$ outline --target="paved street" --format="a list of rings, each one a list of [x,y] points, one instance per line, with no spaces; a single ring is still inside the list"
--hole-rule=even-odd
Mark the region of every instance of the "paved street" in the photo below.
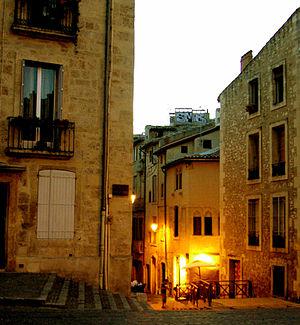
[[[0,306],[0,324],[106,324],[166,324],[246,324],[300,324],[300,308],[270,309],[246,309],[224,310],[202,310],[180,311],[163,311],[145,310],[140,312],[123,310],[121,311],[84,311],[76,310],[50,309],[42,307],[8,307]]]

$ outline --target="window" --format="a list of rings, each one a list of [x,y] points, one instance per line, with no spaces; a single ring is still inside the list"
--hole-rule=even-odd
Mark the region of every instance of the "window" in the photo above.
[[[249,135],[248,142],[248,180],[252,180],[259,179],[260,177],[260,135],[258,131],[257,133],[251,134]]]
[[[273,94],[273,104],[276,105],[283,102],[284,100],[285,93],[284,80],[284,67],[285,66],[281,65],[277,67],[276,67],[272,70],[272,74]]]
[[[283,124],[273,127],[272,128],[272,176],[274,177],[278,176],[282,176],[286,174],[286,148],[285,150],[286,145],[285,124]]]
[[[176,172],[176,177],[175,188],[176,190],[181,189],[182,189],[182,173],[181,169],[177,169]]]
[[[46,37],[52,39],[71,40],[75,40],[78,28],[77,25],[79,12],[78,11],[78,0],[15,0],[14,22],[12,28],[13,31],[20,34],[30,35],[31,33],[36,37]]]
[[[280,196],[276,197],[273,197],[272,200],[272,247],[275,248],[286,248],[286,197],[284,196]]]
[[[133,217],[132,231],[133,235],[133,240],[135,240],[139,241],[143,240],[143,218],[141,217]]]
[[[181,153],[188,153],[188,146],[184,145],[185,146],[181,146]]]
[[[199,216],[194,216],[193,219],[193,235],[196,236],[201,235],[201,217]]]
[[[259,229],[260,225],[259,214],[259,199],[255,198],[257,199],[249,199],[248,202],[248,245],[251,246],[259,246],[260,244],[259,240],[260,242],[259,233],[260,233]]]
[[[157,196],[156,198],[157,194],[157,177],[158,176],[154,175],[152,177],[152,202],[156,202]]]
[[[204,139],[206,140],[203,140],[203,148],[206,149],[211,149],[212,147],[212,140],[208,139]]]
[[[37,233],[37,238],[42,239],[72,239],[74,235],[74,215],[75,193],[75,173],[67,171],[57,170],[44,170],[39,172],[38,187],[38,210]]]
[[[251,80],[248,85],[249,95],[248,94],[249,101],[248,99],[248,104],[246,107],[247,112],[250,114],[250,115],[255,113],[258,112],[259,104],[259,85],[258,78],[254,78],[256,79]]]
[[[152,201],[152,194],[150,190],[148,194],[148,200],[150,204]]]
[[[212,233],[212,217],[209,215],[208,215],[204,217],[204,234],[206,235],[210,235],[211,237]]]
[[[164,183],[161,183],[161,198],[165,197],[164,196]]]
[[[174,209],[174,237],[178,237],[179,235],[179,217],[178,213],[179,211],[178,206],[175,206]]]
[[[34,120],[38,119],[44,121],[40,125],[40,127],[32,127],[34,126],[29,124],[26,128],[23,129],[22,139],[27,140],[45,142],[53,142],[56,135],[53,134],[53,129],[52,122],[56,119],[60,119],[61,115],[62,95],[62,74],[63,70],[61,66],[30,61],[24,61],[23,66],[23,84],[22,91],[23,95],[22,108],[22,114],[25,119]]]

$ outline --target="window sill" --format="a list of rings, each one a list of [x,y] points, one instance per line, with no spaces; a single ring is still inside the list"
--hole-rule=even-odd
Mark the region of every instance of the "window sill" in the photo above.
[[[261,251],[261,245],[257,246],[255,246],[247,245],[247,250],[252,251]]]
[[[258,184],[261,183],[261,178],[250,180],[247,178],[246,183],[250,185],[254,184]]]
[[[256,111],[258,112],[252,113],[253,114],[248,113],[248,119],[250,119],[254,118],[258,116],[260,116],[260,110]]]
[[[65,34],[65,33],[53,30],[42,29],[37,27],[26,26],[22,25],[14,24],[11,28],[14,33],[16,34],[37,38],[47,39],[51,40],[66,41],[72,42],[76,41],[77,35]]]
[[[272,176],[272,175],[270,176],[270,180],[275,182],[277,181],[281,181],[289,179],[287,178],[289,177],[285,174],[286,175],[278,176]]]
[[[288,248],[277,248],[271,247],[270,252],[275,253],[283,253],[287,254],[288,252]]]
[[[286,106],[286,100],[283,100],[282,102],[275,104],[271,104],[271,111],[281,108],[285,106]]]

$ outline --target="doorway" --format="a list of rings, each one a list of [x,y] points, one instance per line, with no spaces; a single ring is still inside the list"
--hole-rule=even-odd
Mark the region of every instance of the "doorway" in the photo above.
[[[5,269],[7,261],[7,218],[8,204],[8,200],[9,184],[7,183],[0,183],[0,269]]]
[[[153,256],[152,255],[151,262],[151,293],[156,293],[156,272],[157,274],[156,266],[157,266],[156,262],[156,258]]]
[[[272,273],[273,291],[273,296],[282,297],[286,296],[285,295],[285,267],[283,266],[275,266],[275,264],[272,268]]]
[[[230,259],[229,262],[229,298],[235,298],[236,294],[236,288],[235,281],[240,280],[240,260],[232,259]]]

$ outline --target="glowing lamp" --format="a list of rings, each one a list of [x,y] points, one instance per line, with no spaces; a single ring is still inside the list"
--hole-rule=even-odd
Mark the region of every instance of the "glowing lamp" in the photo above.
[[[156,232],[158,228],[158,224],[156,223],[152,223],[151,226],[152,231],[155,232]]]

